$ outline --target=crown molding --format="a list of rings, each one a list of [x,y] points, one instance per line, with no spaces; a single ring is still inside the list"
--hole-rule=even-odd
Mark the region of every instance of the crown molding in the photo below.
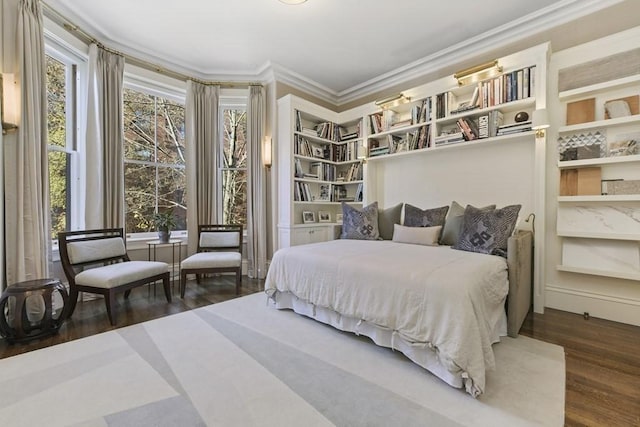
[[[384,90],[459,63],[470,56],[476,56],[544,31],[622,2],[624,0],[563,0],[538,11],[452,46],[340,92],[339,91],[337,105],[341,105]]]
[[[623,0],[562,0],[536,12],[529,14],[511,22],[447,48],[342,91],[335,91],[279,64],[267,62],[253,71],[213,70],[205,71],[193,69],[158,57],[150,53],[120,44],[106,37],[103,31],[88,24],[86,20],[54,0],[54,4],[61,7],[60,11],[88,29],[95,32],[96,37],[113,48],[148,63],[157,64],[158,71],[164,70],[207,81],[240,81],[281,82],[337,106],[352,102],[367,96],[455,65],[472,56],[477,56],[526,38],[622,2]]]
[[[330,103],[335,105],[339,105],[339,97],[337,92],[300,74],[288,69],[280,64],[270,63],[270,66],[273,71],[273,75],[278,82],[284,83]]]

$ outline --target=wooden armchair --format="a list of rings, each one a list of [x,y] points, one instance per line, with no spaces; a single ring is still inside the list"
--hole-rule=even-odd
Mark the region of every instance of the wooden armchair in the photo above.
[[[127,299],[133,288],[159,280],[163,280],[163,287],[167,301],[171,302],[169,266],[163,262],[141,261],[131,261],[127,255],[124,236],[122,228],[105,229],[65,232],[59,233],[58,237],[60,256],[63,268],[69,283],[69,302],[65,314],[68,318],[73,314],[76,304],[79,292],[85,292],[104,295],[107,312],[111,325],[115,325],[115,293],[124,292]]]
[[[198,246],[197,253],[192,255],[181,262],[180,295],[184,298],[187,274],[196,274],[197,283],[200,283],[200,275],[208,273],[234,272],[236,281],[236,294],[240,292],[242,269],[242,239],[243,229],[241,225],[198,225]]]

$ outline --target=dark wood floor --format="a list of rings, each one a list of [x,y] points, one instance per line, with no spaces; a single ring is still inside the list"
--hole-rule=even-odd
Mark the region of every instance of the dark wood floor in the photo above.
[[[640,426],[640,328],[594,318],[586,320],[581,316],[547,308],[544,315],[530,313],[520,334],[563,346],[565,350],[566,374],[565,424],[569,426]],[[156,293],[146,287],[134,290],[127,302],[120,296],[117,311],[117,328],[220,302],[236,297],[233,276],[207,279],[201,287],[190,281],[184,300],[179,298],[176,291],[172,303],[167,305],[161,286],[157,286]],[[25,344],[10,345],[0,339],[0,358],[4,358],[114,329],[108,322],[103,300],[79,302],[72,318],[65,323],[57,335]],[[263,282],[243,277],[241,296],[263,290]]]
[[[566,371],[565,416],[565,426],[640,426],[640,327],[593,318],[587,320],[581,315],[546,308],[544,315],[530,313],[526,320],[520,333],[527,336],[563,346],[565,351]]]

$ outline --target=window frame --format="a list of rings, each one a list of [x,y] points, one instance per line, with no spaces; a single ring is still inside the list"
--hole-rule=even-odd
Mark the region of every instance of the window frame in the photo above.
[[[223,89],[219,98],[218,107],[218,121],[219,137],[218,146],[216,152],[218,168],[217,175],[217,214],[220,222],[222,222],[224,214],[223,209],[223,175],[225,171],[238,170],[246,170],[247,180],[249,180],[249,163],[243,168],[227,168],[223,167],[224,145],[224,111],[229,109],[242,110],[246,112],[248,107],[249,95],[247,89]],[[246,233],[248,220],[245,220],[244,231]],[[247,150],[251,149],[247,143]]]
[[[140,92],[150,96],[159,97],[181,104],[186,107],[186,90],[165,84],[159,81],[128,71],[126,65],[123,82],[123,89],[128,89]],[[127,232],[126,236],[127,240],[133,242],[151,240],[157,239],[157,232],[151,231],[147,232],[139,232],[131,233]],[[167,165],[166,163],[153,162],[138,160],[130,160],[124,159],[125,163],[151,166],[155,167]],[[183,238],[187,237],[187,229],[172,230],[172,236],[176,236]],[[181,167],[186,168],[186,164]],[[177,168],[181,165],[175,165]]]
[[[84,188],[82,178],[85,168],[82,156],[85,148],[84,139],[86,132],[86,84],[88,76],[88,55],[71,46],[50,32],[46,30],[44,35],[45,47],[45,55],[65,65],[65,79],[66,99],[65,147],[54,145],[47,143],[47,152],[63,152],[67,154],[69,174],[67,185],[68,190],[67,199],[69,203],[67,210],[69,214],[65,228],[69,230],[79,230],[84,228],[84,221],[85,201],[83,196]],[[54,237],[51,241],[51,247],[56,257],[58,250],[58,241]]]

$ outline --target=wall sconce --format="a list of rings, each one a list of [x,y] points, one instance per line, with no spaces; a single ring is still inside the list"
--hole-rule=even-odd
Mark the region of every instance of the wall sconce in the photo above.
[[[502,72],[502,68],[499,64],[497,59],[489,62],[478,65],[459,71],[454,74],[454,77],[457,81],[459,86],[463,86],[472,83],[478,82],[488,78],[497,76],[498,74]]]
[[[279,0],[283,3],[290,5],[294,5],[301,4],[307,1],[305,0]]]
[[[534,136],[537,138],[545,138],[545,129],[550,126],[548,114],[546,109],[538,109],[533,111],[532,118],[532,129],[536,131]]]
[[[404,96],[401,92],[400,94],[381,99],[375,101],[375,105],[383,109],[387,109],[401,105],[410,102],[411,98]]]
[[[263,147],[263,162],[264,166],[268,169],[270,169],[272,165],[272,140],[269,136],[264,138]]]
[[[17,85],[13,74],[4,73],[0,75],[0,98],[2,114],[2,118],[1,118],[3,134],[17,130],[18,116],[18,94]]]

